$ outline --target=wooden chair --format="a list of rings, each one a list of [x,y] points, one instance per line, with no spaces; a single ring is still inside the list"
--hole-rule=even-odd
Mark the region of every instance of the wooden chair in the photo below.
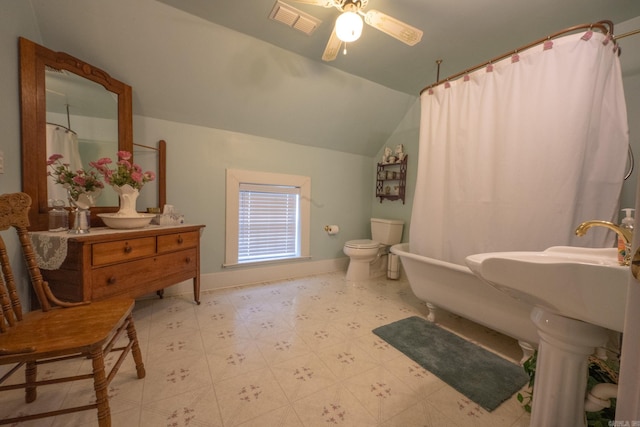
[[[25,388],[25,401],[29,403],[35,401],[37,386],[52,386],[63,382],[92,379],[96,402],[92,404],[29,415],[0,419],[0,424],[7,424],[92,409],[97,409],[98,425],[104,427],[112,425],[108,397],[108,386],[130,350],[134,358],[138,379],[146,375],[132,317],[134,299],[112,299],[87,303],[65,303],[57,299],[43,280],[35,259],[28,232],[28,212],[32,199],[25,193],[0,195],[0,231],[15,227],[26,263],[30,279],[42,309],[26,313],[22,311],[5,243],[0,235],[0,262],[2,270],[0,276],[0,365],[13,365],[0,380],[0,392]],[[74,357],[85,357],[92,361],[92,373],[53,379],[37,380],[37,367],[41,364],[70,359]],[[18,370],[25,365],[25,383],[1,385]],[[111,351],[120,351],[120,355],[108,374],[105,373],[105,355]],[[125,347],[115,348],[116,342],[126,332],[129,341]]]

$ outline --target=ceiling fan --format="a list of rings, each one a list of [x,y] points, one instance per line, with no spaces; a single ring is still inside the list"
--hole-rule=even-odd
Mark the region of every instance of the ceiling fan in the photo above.
[[[363,11],[369,0],[293,0],[300,3],[322,6],[326,8],[334,7],[342,12],[337,20],[322,57],[323,61],[332,61],[336,58],[341,45],[357,40],[361,35],[363,24],[362,16],[367,24],[401,41],[410,46],[417,44],[422,39],[423,31],[376,10]]]

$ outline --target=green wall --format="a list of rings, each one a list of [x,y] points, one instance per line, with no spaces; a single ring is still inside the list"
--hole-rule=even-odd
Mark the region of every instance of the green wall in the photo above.
[[[397,145],[402,144],[404,152],[408,155],[407,165],[406,195],[404,204],[400,201],[391,201],[384,199],[380,202],[379,198],[374,198],[371,208],[371,216],[378,218],[400,219],[404,221],[405,225],[403,231],[403,242],[408,241],[413,200],[417,171],[417,167],[420,112],[420,102],[418,98],[414,104],[407,112],[405,116],[391,137],[384,146],[381,147],[376,157],[372,160],[371,173],[370,179],[372,183],[371,194],[375,194],[375,181],[376,165],[381,159],[385,147],[390,147],[393,151]]]
[[[29,2],[25,1],[0,0],[0,75],[4,76],[0,80],[0,150],[4,155],[4,174],[0,174],[0,193],[16,192],[21,190],[21,155],[19,93],[18,35],[22,35],[35,41],[39,41],[39,35]],[[23,265],[21,253],[17,250],[18,242],[16,237],[7,233],[3,233],[12,266],[19,266]],[[28,302],[28,282],[26,278],[26,271],[16,271],[15,276],[21,301]]]
[[[224,258],[225,214],[225,169],[230,168],[311,176],[311,255],[313,260],[323,260],[343,257],[342,248],[346,240],[361,238],[369,234],[368,221],[371,204],[370,181],[370,157],[351,154],[293,144],[267,138],[150,118],[135,116],[134,121],[134,132],[137,141],[151,142],[161,139],[167,140],[167,200],[186,216],[187,222],[205,224],[206,229],[202,239],[202,268],[204,273],[219,271]],[[329,237],[323,229],[328,224],[340,225],[341,233]]]

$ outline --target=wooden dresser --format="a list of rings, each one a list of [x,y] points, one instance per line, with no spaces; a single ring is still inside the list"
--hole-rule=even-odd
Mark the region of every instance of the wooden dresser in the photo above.
[[[142,229],[130,230],[116,230],[105,228],[92,228],[90,233],[81,235],[63,233],[35,232],[30,233],[37,259],[43,276],[59,299],[70,301],[98,300],[114,296],[127,296],[135,298],[157,291],[161,295],[164,288],[192,278],[195,303],[200,304],[200,235],[204,225],[151,226]],[[53,269],[47,262],[51,259],[58,259],[60,264]]]

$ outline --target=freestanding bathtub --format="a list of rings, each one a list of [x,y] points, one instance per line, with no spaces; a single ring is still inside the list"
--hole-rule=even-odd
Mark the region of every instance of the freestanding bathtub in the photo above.
[[[442,261],[411,253],[409,243],[401,243],[391,247],[391,252],[399,256],[407,276],[411,289],[417,297],[425,302],[430,312],[427,320],[436,322],[438,307],[504,334],[518,340],[523,352],[523,361],[531,355],[539,340],[536,327],[530,319],[532,306],[510,297],[477,278],[468,267]]]

